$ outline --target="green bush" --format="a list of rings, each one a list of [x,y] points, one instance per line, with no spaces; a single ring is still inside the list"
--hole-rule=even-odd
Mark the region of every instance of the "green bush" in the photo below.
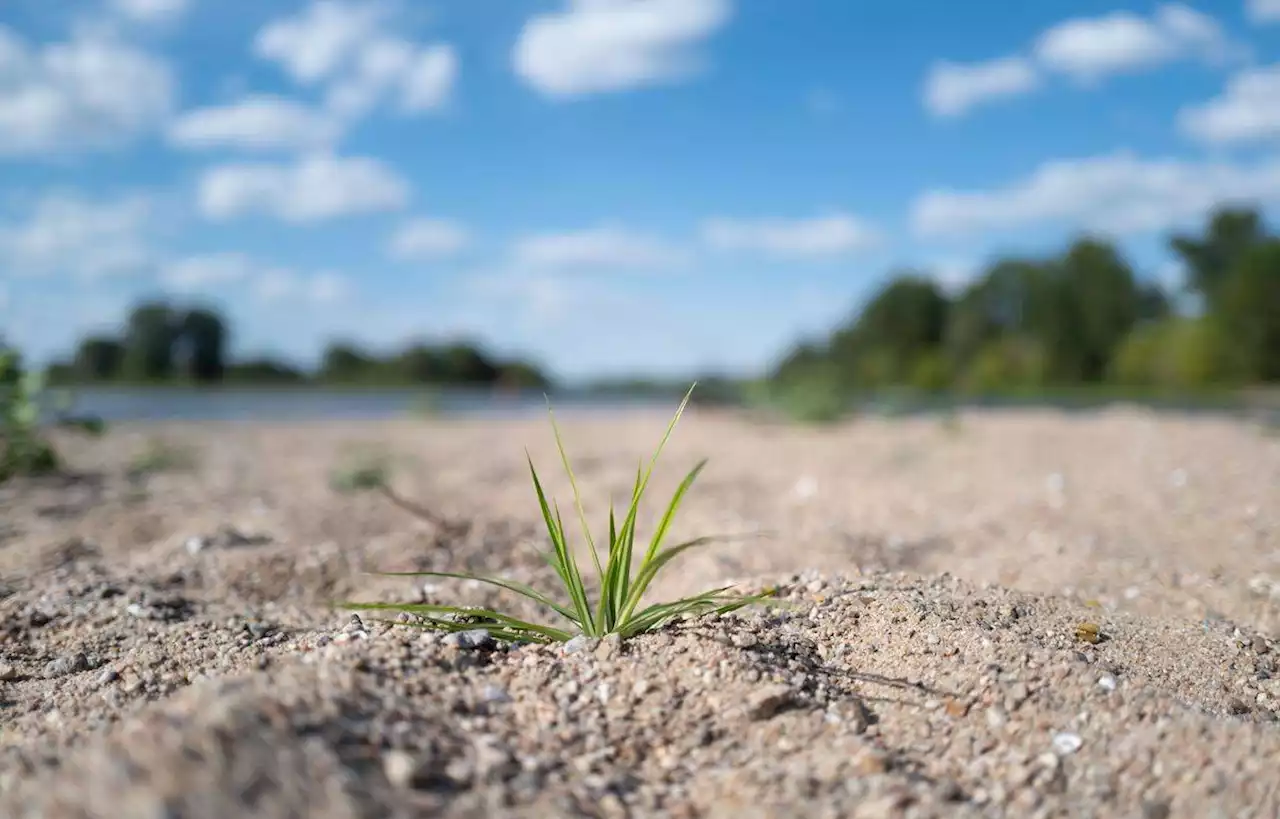
[[[1170,319],[1137,327],[1121,343],[1112,362],[1110,376],[1113,381],[1124,385],[1185,390],[1201,388],[1231,380],[1234,370],[1226,335],[1219,323],[1211,318]]]
[[[61,466],[56,450],[45,434],[42,425],[42,414],[48,395],[43,374],[32,371],[24,371],[19,354],[12,349],[0,349],[0,483],[18,476],[47,474],[55,471]],[[59,418],[59,425],[77,429],[92,434],[99,434],[104,430],[101,422],[94,419]]]
[[[777,413],[794,422],[806,424],[824,424],[837,422],[847,415],[850,405],[850,396],[837,367],[830,364],[815,364],[773,382],[759,382],[749,391],[750,403]]]
[[[1006,338],[990,343],[982,347],[966,369],[961,379],[961,387],[968,392],[980,393],[1011,389],[1042,386],[1046,381],[1047,365],[1046,358],[1040,345],[1026,339]]]

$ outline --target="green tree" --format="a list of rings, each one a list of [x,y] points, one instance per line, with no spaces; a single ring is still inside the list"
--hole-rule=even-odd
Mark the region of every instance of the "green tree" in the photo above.
[[[1202,297],[1206,308],[1212,311],[1217,307],[1220,288],[1231,272],[1248,252],[1268,240],[1267,232],[1259,214],[1255,209],[1229,206],[1215,208],[1210,214],[1201,236],[1177,234],[1170,238],[1170,248],[1184,261],[1188,274],[1188,288]]]
[[[1007,338],[1041,338],[1045,333],[1053,266],[1044,262],[1024,259],[1004,259],[994,263],[966,289],[951,309],[945,336],[947,352],[961,367],[967,366],[980,352],[996,341]]]
[[[332,382],[345,383],[368,380],[376,366],[376,360],[353,345],[345,342],[333,342],[328,345],[323,354],[318,376],[323,380]]]
[[[506,387],[520,389],[545,389],[550,386],[551,382],[547,375],[533,363],[515,360],[503,362],[499,367],[498,382]],[[704,395],[714,393],[716,386],[714,381],[707,381],[699,380],[698,385],[701,390],[705,385]]]
[[[497,378],[498,369],[494,362],[478,348],[468,343],[460,342],[449,345],[441,351],[444,363],[446,376],[449,383],[468,385],[490,384]]]
[[[1242,256],[1220,287],[1216,316],[1230,333],[1229,346],[1233,357],[1246,377],[1267,382],[1280,382],[1280,239],[1274,239],[1250,249]]]
[[[1044,317],[1042,336],[1054,375],[1065,381],[1097,382],[1105,377],[1114,351],[1138,320],[1140,310],[1139,295],[1132,269],[1109,242],[1085,237],[1073,243],[1057,267]]]
[[[125,355],[124,346],[118,339],[100,336],[91,336],[81,341],[77,347],[72,364],[72,370],[74,377],[80,380],[95,381],[111,380],[120,376]]]
[[[195,308],[186,312],[181,321],[180,331],[186,375],[194,381],[207,383],[221,381],[225,375],[226,365],[227,330],[224,321],[216,312],[206,308]]]
[[[427,384],[439,383],[447,379],[448,364],[439,349],[419,343],[409,346],[398,355],[392,365],[398,377],[414,383]]]
[[[140,303],[128,315],[123,343],[124,349],[122,368],[124,377],[139,380],[165,380],[172,377],[174,369],[175,349],[180,327],[169,304],[157,301]]]

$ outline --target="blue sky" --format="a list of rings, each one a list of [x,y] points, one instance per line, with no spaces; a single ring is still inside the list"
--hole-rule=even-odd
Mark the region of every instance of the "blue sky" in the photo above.
[[[1179,272],[1162,247],[1170,230],[1195,227],[1212,204],[1228,199],[1254,202],[1273,214],[1280,203],[1280,0],[1169,3],[801,0],[265,0],[251,3],[204,0],[5,0],[0,15],[0,331],[39,358],[65,353],[84,332],[111,329],[134,299],[155,294],[221,306],[233,322],[235,350],[311,361],[328,338],[341,337],[384,350],[413,338],[471,337],[497,352],[529,354],[564,376],[755,368],[844,318],[897,268],[918,267],[955,288],[997,253],[1055,251],[1082,229],[1108,233],[1121,242],[1144,276],[1175,283]]]

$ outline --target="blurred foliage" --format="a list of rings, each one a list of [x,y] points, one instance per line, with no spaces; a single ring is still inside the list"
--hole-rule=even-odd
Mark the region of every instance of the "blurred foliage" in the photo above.
[[[926,392],[1020,393],[1076,388],[1155,388],[1188,392],[1280,381],[1280,238],[1270,235],[1256,210],[1225,206],[1210,213],[1200,233],[1170,236],[1169,251],[1183,262],[1187,276],[1181,293],[1165,291],[1151,276],[1141,277],[1112,243],[1094,236],[1078,237],[1056,257],[994,259],[958,293],[946,296],[928,275],[913,271],[895,275],[826,340],[796,345],[769,373],[775,395],[801,384],[800,395],[818,395],[814,380],[830,379],[830,390],[847,394],[907,387]],[[1196,304],[1191,309],[1175,310],[1178,296],[1190,296]]]
[[[228,351],[231,335],[228,323],[216,309],[198,305],[183,309],[156,298],[135,305],[124,321],[118,337],[99,334],[81,339],[69,360],[51,364],[45,372],[52,382],[60,384],[224,384],[282,386],[308,383],[343,386],[457,386],[512,390],[549,388],[550,380],[537,365],[525,360],[497,360],[472,342],[452,341],[436,345],[415,342],[391,354],[378,356],[350,342],[334,341],[324,349],[318,366],[312,373],[266,356],[233,361]]]
[[[60,465],[58,454],[46,432],[45,418],[51,398],[43,373],[25,370],[19,353],[0,344],[0,483],[19,476],[39,475],[55,472]],[[103,433],[104,427],[97,419],[72,417],[61,413],[55,421],[58,425],[95,435]]]

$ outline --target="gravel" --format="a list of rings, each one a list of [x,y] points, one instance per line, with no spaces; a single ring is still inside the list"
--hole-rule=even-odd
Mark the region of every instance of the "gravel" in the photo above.
[[[688,620],[631,640],[576,638],[563,646],[503,645],[481,628],[441,637],[411,624],[334,611],[332,601],[404,599],[511,607],[518,616],[536,616],[526,602],[476,583],[379,577],[371,569],[493,571],[550,589],[521,448],[528,446],[563,507],[569,487],[554,475],[555,447],[542,422],[421,421],[372,425],[174,427],[200,456],[195,471],[149,476],[143,490],[125,473],[138,433],[126,426],[93,443],[66,439],[71,463],[92,477],[0,487],[0,512],[12,532],[0,547],[0,816],[74,818],[617,816],[728,817],[1255,817],[1280,815],[1280,680],[1276,650],[1280,579],[1280,442],[1243,423],[1205,417],[1179,419],[1130,409],[1067,415],[1026,411],[963,415],[956,430],[927,419],[863,420],[831,430],[787,429],[698,412],[682,423],[655,478],[655,492],[669,491],[698,456],[713,458],[672,533],[757,533],[685,558],[656,585],[655,597],[739,581],[748,592],[778,586],[779,606]],[[640,414],[563,421],[592,521],[611,495],[622,497],[665,418]],[[396,489],[469,526],[440,530],[370,496],[333,496],[327,472],[350,447],[378,441],[407,457]]]

